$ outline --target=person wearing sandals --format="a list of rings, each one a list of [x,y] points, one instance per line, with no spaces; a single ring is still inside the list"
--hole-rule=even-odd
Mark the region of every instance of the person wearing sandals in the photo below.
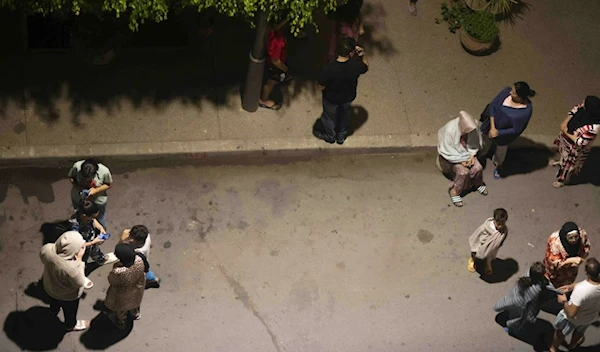
[[[480,149],[482,143],[481,134],[477,122],[471,115],[464,111],[460,111],[459,117],[451,120],[438,131],[438,143],[439,163],[441,170],[445,175],[449,175],[453,179],[448,190],[453,204],[459,207],[463,207],[462,195],[466,192],[475,189],[482,195],[488,195],[487,187],[483,181],[483,168],[476,156]]]
[[[574,283],[578,274],[578,269],[590,252],[590,243],[586,231],[580,228],[573,222],[566,222],[559,231],[555,232],[549,237],[546,250],[544,261],[546,268],[546,276],[553,286],[566,293],[571,292],[574,287]]]
[[[130,244],[136,252],[144,255],[147,260],[149,260],[151,241],[149,232],[146,226],[142,225],[136,225],[131,228],[123,231],[120,242]],[[146,273],[146,288],[154,287],[159,289],[161,280],[149,269]]]
[[[145,273],[147,262],[135,252],[131,245],[124,243],[119,243],[115,248],[115,254],[119,258],[119,262],[115,263],[112,270],[108,276],[109,286],[104,303],[108,311],[106,313],[111,321],[120,329],[126,329],[128,314],[136,321],[141,318],[140,308],[145,288]]]
[[[579,174],[583,166],[592,147],[592,143],[600,131],[600,98],[593,96],[587,96],[584,102],[574,107],[560,126],[561,131],[558,137],[553,143],[557,146],[560,159],[557,161],[551,160],[550,165],[559,167],[557,174],[557,180],[552,183],[555,188],[560,188],[570,181],[571,176]]]
[[[499,208],[494,210],[492,218],[488,218],[483,224],[476,229],[474,233],[470,236],[469,241],[471,252],[471,256],[468,262],[468,269],[471,273],[476,271],[476,259],[481,260],[485,260],[486,264],[485,269],[485,275],[492,275],[493,271],[491,263],[496,256],[500,248],[503,244],[507,236],[508,230],[506,223],[508,216],[507,212],[504,208]]]
[[[483,157],[487,155],[491,148],[494,148],[494,154],[492,160],[496,167],[494,171],[494,178],[497,179],[501,178],[501,169],[505,159],[509,144],[518,138],[525,130],[532,115],[532,104],[529,98],[534,97],[537,93],[525,82],[520,81],[511,86],[502,90],[485,109],[481,115],[483,138],[483,147],[479,154]]]
[[[267,74],[267,80],[262,89],[261,95],[259,99],[259,107],[274,110],[280,110],[281,104],[270,99],[270,95],[277,84],[290,81],[294,78],[288,74],[289,67],[287,65],[287,42],[283,28],[289,20],[285,19],[277,23],[272,24],[268,33],[267,46],[267,60],[266,64]]]
[[[81,235],[75,231],[67,231],[60,236],[55,243],[50,243],[43,246],[40,252],[40,258],[44,266],[44,271],[42,281],[44,290],[48,295],[50,299],[50,311],[57,314],[62,307],[64,318],[64,324],[67,331],[81,331],[87,329],[90,324],[90,320],[77,320],[77,313],[79,305],[79,301],[85,287],[91,287],[91,281],[87,280],[84,273],[85,266],[82,260],[85,250],[84,244],[85,242]]]
[[[559,351],[558,347],[562,344],[566,336],[572,333],[571,343],[567,346],[569,350],[574,350],[581,346],[585,340],[584,334],[587,328],[592,324],[598,321],[600,310],[600,264],[596,258],[588,258],[585,263],[586,280],[580,282],[576,285],[569,300],[565,295],[558,295],[557,300],[564,307],[558,314],[555,323],[555,328],[554,337],[551,345],[549,351],[554,352]]]

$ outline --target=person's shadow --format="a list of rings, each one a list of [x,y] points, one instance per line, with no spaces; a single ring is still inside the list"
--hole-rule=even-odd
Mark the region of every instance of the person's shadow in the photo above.
[[[351,113],[350,120],[348,128],[348,137],[352,136],[352,135],[364,125],[368,119],[368,113],[364,107],[356,105],[358,106],[351,106]],[[321,120],[320,115],[316,120],[313,125],[313,131],[317,131],[323,133],[324,129]]]
[[[34,306],[25,311],[14,311],[7,315],[4,325],[4,331],[7,337],[16,344],[23,350],[40,351],[52,350],[56,349],[66,333],[64,325],[59,319],[56,314],[52,313],[49,308],[38,306]]]
[[[101,311],[91,322],[90,328],[82,334],[80,341],[87,349],[96,350],[105,349],[113,345],[126,338],[131,332],[133,328],[133,320],[128,318],[126,328],[122,330],[118,329],[109,319],[105,313],[107,309],[106,308],[103,301],[99,300],[94,304],[94,309]]]
[[[552,336],[554,329],[551,323],[543,319],[538,318],[534,324],[528,323],[518,331],[510,331],[509,334],[512,337],[531,345],[535,351],[547,351],[548,349],[547,342]],[[498,324],[503,327],[506,327],[506,323],[508,319],[508,312],[504,311],[496,315],[495,319]]]
[[[518,271],[519,267],[518,263],[512,258],[502,259],[497,258],[492,261],[492,267],[493,271],[492,275],[486,275],[484,271],[485,265],[485,261],[480,260],[476,260],[476,270],[480,275],[480,279],[488,283],[497,283],[507,281],[511,277]]]

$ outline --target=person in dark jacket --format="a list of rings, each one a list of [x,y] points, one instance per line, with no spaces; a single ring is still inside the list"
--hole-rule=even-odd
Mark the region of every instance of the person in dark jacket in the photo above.
[[[486,108],[482,114],[482,124],[481,129],[483,136],[483,147],[480,153],[481,156],[486,156],[491,148],[494,147],[494,154],[492,160],[496,167],[494,171],[494,178],[497,179],[501,178],[501,168],[506,156],[508,145],[514,141],[523,133],[527,126],[532,115],[532,104],[529,98],[534,97],[537,93],[525,82],[520,81],[515,83],[513,86],[503,89]]]

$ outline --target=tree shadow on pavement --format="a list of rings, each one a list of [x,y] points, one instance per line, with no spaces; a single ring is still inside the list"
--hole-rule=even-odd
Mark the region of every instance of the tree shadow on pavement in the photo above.
[[[91,322],[90,328],[82,334],[80,341],[87,349],[94,350],[100,350],[105,349],[113,345],[126,338],[131,333],[133,326],[133,321],[129,318],[125,330],[120,330],[112,323],[104,312],[100,312]]]
[[[255,32],[244,19],[216,16],[212,34],[201,39],[203,45],[192,45],[175,49],[153,48],[133,48],[131,42],[123,44],[118,51],[116,60],[108,66],[94,67],[87,64],[75,53],[22,55],[3,59],[8,63],[16,62],[20,67],[14,69],[0,84],[0,118],[6,119],[11,106],[16,105],[18,111],[27,110],[32,119],[51,125],[69,118],[74,126],[81,127],[85,125],[84,115],[90,119],[96,114],[107,120],[116,115],[123,114],[130,110],[165,109],[173,102],[199,110],[208,105],[238,104],[238,100],[229,99],[238,94],[245,79],[248,67],[248,56],[254,41]],[[295,96],[307,88],[313,90],[318,68],[316,64],[324,55],[322,42],[329,42],[325,32],[316,33],[315,28],[307,28],[308,39],[295,39],[289,34],[289,61],[297,79],[293,83]],[[394,53],[390,40],[365,38],[365,46],[382,55]],[[325,15],[319,15],[319,29],[327,28]],[[205,114],[200,114],[197,119],[210,118]],[[383,30],[374,25],[372,31]],[[168,119],[171,114],[165,113],[163,118]],[[364,10],[369,12],[370,4]],[[364,23],[369,25],[369,18]]]
[[[0,169],[0,180],[3,180],[0,184],[0,202],[4,201],[7,196],[9,185],[18,188],[24,203],[29,204],[29,197],[36,197],[42,203],[49,204],[55,201],[54,191],[51,185],[57,181],[66,178],[67,171],[63,168],[22,168],[18,169],[9,168],[5,169]],[[40,173],[44,175],[44,178],[39,177]]]
[[[503,259],[496,258],[492,262],[493,275],[486,275],[484,272],[485,262],[480,260],[476,261],[476,270],[480,275],[480,279],[488,283],[497,283],[507,281],[511,277],[518,271],[519,267],[518,263],[512,258]]]
[[[549,322],[543,319],[538,318],[534,324],[527,323],[519,332],[509,332],[510,336],[531,345],[535,351],[547,351],[546,339],[552,335],[554,331],[553,325]],[[504,311],[496,315],[495,320],[500,326],[505,327],[508,319],[508,312]]]
[[[64,325],[59,319],[56,314],[52,313],[49,308],[34,306],[25,311],[14,311],[7,315],[4,325],[4,331],[7,337],[19,346],[22,350],[39,351],[53,350],[57,348],[59,344],[63,339],[66,332]]]

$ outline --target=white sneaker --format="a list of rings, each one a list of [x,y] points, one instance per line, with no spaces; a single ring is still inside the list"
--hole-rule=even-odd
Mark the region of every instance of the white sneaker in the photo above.
[[[105,254],[105,262],[102,264],[105,265],[114,263],[118,261],[118,259],[114,253],[113,252]]]

